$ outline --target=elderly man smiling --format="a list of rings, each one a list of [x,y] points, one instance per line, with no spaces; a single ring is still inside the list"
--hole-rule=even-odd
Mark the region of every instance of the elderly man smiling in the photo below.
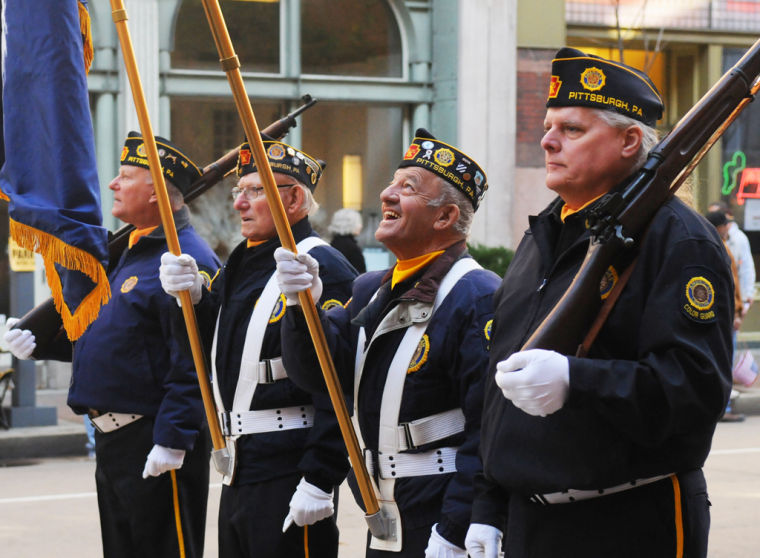
[[[499,277],[477,265],[467,252],[466,240],[475,211],[487,187],[485,172],[467,155],[420,128],[389,184],[380,195],[383,218],[374,236],[399,259],[390,270],[364,274],[355,280],[350,304],[320,313],[343,388],[353,394],[354,416],[363,445],[369,471],[377,483],[384,512],[395,517],[396,532],[386,540],[370,538],[366,556],[441,557],[465,557],[464,538],[469,521],[473,478],[481,467],[477,452],[483,383],[489,343],[492,295]],[[297,369],[293,380],[314,392],[326,390],[301,312],[288,312],[283,321],[283,356],[287,367]],[[297,292],[309,287],[316,298],[321,286],[315,260],[280,249],[274,254],[278,262],[278,280],[290,304],[298,305]]]

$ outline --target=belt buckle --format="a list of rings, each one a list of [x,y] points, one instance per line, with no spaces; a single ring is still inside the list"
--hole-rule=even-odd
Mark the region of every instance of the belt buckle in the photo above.
[[[221,423],[220,425],[224,436],[231,436],[231,421],[230,412],[224,411],[221,414]]]
[[[258,377],[259,383],[265,384],[269,384],[274,383],[271,361],[270,359],[264,359],[258,363]]]
[[[413,450],[418,448],[418,447],[413,440],[409,422],[403,422],[398,425],[403,428],[404,436],[407,446],[406,450]]]
[[[103,431],[94,419],[99,417],[104,414],[99,411],[88,407],[87,411],[87,415],[91,423],[95,429],[101,434],[106,434]]]
[[[542,494],[536,494],[538,493],[530,495],[529,500],[530,501],[535,504],[543,506],[547,506],[549,505],[548,501],[544,498]]]
[[[378,456],[378,453],[369,448],[363,448],[363,455],[365,466],[367,467],[369,475],[376,480],[380,477],[380,468]]]

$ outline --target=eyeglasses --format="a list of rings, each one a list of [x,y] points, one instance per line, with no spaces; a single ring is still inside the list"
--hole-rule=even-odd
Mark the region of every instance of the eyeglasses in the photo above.
[[[252,201],[262,196],[265,188],[261,187],[241,188],[236,186],[232,188],[231,193],[232,199],[236,200],[241,193],[247,201]],[[288,188],[296,185],[294,182],[289,184],[278,184],[276,188]]]

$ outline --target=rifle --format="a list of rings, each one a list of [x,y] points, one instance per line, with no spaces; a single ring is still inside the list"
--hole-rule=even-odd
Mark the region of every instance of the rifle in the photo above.
[[[42,358],[43,350],[49,346],[62,331],[62,320],[55,307],[52,297],[29,310],[11,329],[28,329],[34,332],[37,346],[32,354],[32,358]],[[193,201],[219,182],[236,167],[239,151],[237,147],[204,168],[203,175],[193,183],[184,198],[186,203]],[[286,135],[291,128],[297,126],[296,117],[318,102],[306,93],[301,99],[304,104],[282,118],[266,127],[262,133],[279,140]],[[127,247],[130,234],[135,229],[134,225],[126,224],[113,233],[109,233],[108,251],[109,255],[109,273],[119,259]]]
[[[620,190],[605,195],[589,217],[591,237],[586,256],[567,291],[525,343],[521,350],[536,348],[550,349],[568,355],[574,354],[600,308],[599,284],[605,272],[619,254],[637,244],[657,211],[676,191],[701,159],[751,100],[760,87],[760,40],[758,40],[730,70],[723,76],[649,153],[644,165],[629,178]]]

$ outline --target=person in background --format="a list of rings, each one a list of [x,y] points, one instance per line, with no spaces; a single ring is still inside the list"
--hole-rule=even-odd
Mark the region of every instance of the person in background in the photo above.
[[[475,212],[487,188],[485,172],[466,153],[433,137],[427,130],[419,128],[390,182],[380,195],[383,216],[375,235],[399,260],[391,269],[363,274],[355,280],[350,303],[319,313],[343,389],[353,401],[355,422],[370,474],[377,484],[384,512],[393,518],[394,535],[384,539],[368,537],[367,558],[465,558],[464,539],[470,516],[474,476],[482,467],[477,453],[484,377],[491,329],[492,296],[499,279],[494,273],[481,268],[467,252],[466,240]],[[318,394],[326,390],[296,293],[301,290],[321,291],[321,264],[280,248],[276,253],[278,282],[292,307],[282,321],[283,355],[287,369],[294,367],[294,382]]]
[[[471,558],[497,558],[503,535],[505,555],[511,558],[672,557],[706,558],[710,517],[706,482],[702,470],[718,420],[724,410],[731,387],[731,335],[734,316],[732,279],[728,256],[714,227],[677,197],[670,197],[657,211],[634,246],[615,255],[599,284],[599,306],[619,284],[624,286],[585,357],[543,349],[520,350],[567,291],[586,256],[591,236],[588,219],[602,206],[605,194],[621,191],[657,141],[655,126],[664,109],[660,94],[648,76],[633,67],[564,47],[553,59],[541,144],[545,154],[546,186],[558,195],[542,212],[529,218],[529,226],[494,298],[495,309],[480,439],[483,475],[476,480],[477,492],[466,542]],[[573,341],[587,332],[567,331]]]
[[[756,271],[751,248],[748,237],[739,227],[735,220],[730,206],[722,201],[711,203],[708,207],[708,211],[722,211],[728,219],[728,238],[726,242],[736,262],[743,303],[742,316],[746,315],[754,299],[756,275]]]
[[[73,345],[73,369],[67,404],[78,414],[87,414],[95,427],[96,483],[104,556],[108,558],[133,558],[139,556],[159,556],[163,558],[199,558],[203,555],[208,489],[210,443],[194,361],[180,349],[181,340],[188,337],[183,323],[176,327],[169,318],[175,303],[162,289],[156,270],[167,245],[142,136],[131,131],[124,144],[118,175],[108,184],[114,196],[112,215],[136,227],[129,239],[129,246],[109,273],[112,298],[100,311],[99,316]],[[182,197],[203,173],[176,145],[161,137],[155,137],[181,248],[195,257],[204,289],[218,270],[220,262],[190,224],[190,213]],[[16,358],[28,358],[36,347],[34,331],[14,329],[4,335]],[[58,347],[39,347],[40,358],[72,359],[71,344],[67,342]]]
[[[219,514],[219,557],[224,558],[336,558],[338,551],[338,532],[334,511],[334,494],[348,472],[348,463],[338,424],[327,396],[309,394],[292,383],[293,365],[284,365],[280,337],[280,321],[291,312],[273,277],[275,270],[273,255],[280,242],[255,160],[247,142],[240,147],[237,169],[238,183],[232,190],[233,207],[239,214],[243,241],[234,249],[209,291],[204,291],[194,260],[188,255],[163,254],[160,274],[163,287],[171,296],[189,288],[195,305],[199,323],[207,325],[202,335],[210,358],[215,398],[233,465],[224,477]],[[348,299],[356,272],[343,256],[314,233],[308,217],[319,208],[313,196],[325,164],[287,144],[264,137],[264,147],[300,257],[313,256],[324,275],[324,290],[315,300],[324,308],[343,305]]]
[[[719,209],[717,210],[709,211],[706,215],[707,220],[714,225],[720,236],[731,261],[731,268],[734,281],[734,300],[735,308],[734,312],[733,337],[733,341],[734,355],[736,352],[736,343],[737,333],[741,326],[743,315],[743,298],[741,292],[736,261],[728,245],[729,227],[729,220],[725,212]],[[745,420],[745,416],[740,413],[734,413],[733,408],[739,395],[738,390],[732,389],[726,409],[720,420],[723,422],[741,422]]]
[[[366,265],[362,251],[357,242],[357,237],[361,232],[363,226],[361,214],[356,210],[348,208],[342,208],[334,213],[328,229],[333,235],[330,244],[344,255],[360,274],[366,272]]]

